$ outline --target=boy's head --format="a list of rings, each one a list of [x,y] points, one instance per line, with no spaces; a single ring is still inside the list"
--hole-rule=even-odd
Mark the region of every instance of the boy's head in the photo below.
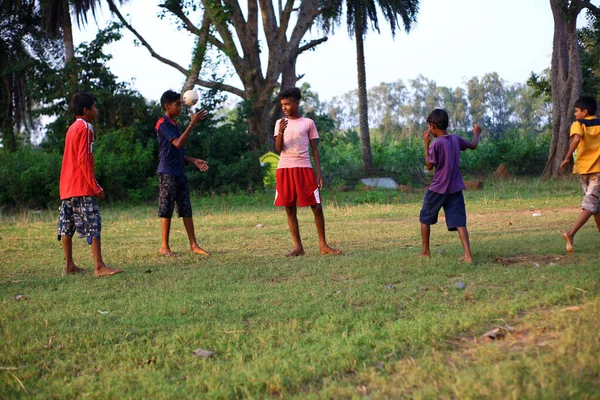
[[[75,94],[72,98],[71,104],[72,110],[76,116],[82,116],[88,120],[92,121],[96,119],[98,113],[97,104],[97,100],[96,96],[90,93],[86,92],[80,92]]]
[[[171,117],[178,116],[181,112],[181,98],[180,94],[172,90],[168,90],[163,93],[160,100],[161,106],[167,115]]]
[[[449,119],[448,115],[446,111],[442,109],[435,109],[428,116],[426,121],[429,125],[429,127],[434,135],[436,131],[445,132],[449,125]]]
[[[575,113],[575,119],[582,119],[586,117],[596,115],[597,109],[597,104],[596,99],[592,96],[582,96],[574,103]]]
[[[294,117],[298,116],[299,108],[299,103],[302,97],[300,89],[296,87],[292,87],[284,90],[279,93],[278,98],[280,102],[282,109],[283,113],[288,117]]]

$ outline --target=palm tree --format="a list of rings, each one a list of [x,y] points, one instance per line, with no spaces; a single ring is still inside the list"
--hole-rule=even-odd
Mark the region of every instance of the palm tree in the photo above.
[[[337,18],[341,15],[345,5],[347,27],[349,35],[356,38],[358,80],[359,116],[361,149],[362,155],[363,167],[368,170],[373,168],[373,163],[368,122],[368,109],[364,47],[364,39],[370,26],[379,33],[379,10],[390,26],[393,37],[397,29],[403,25],[407,33],[416,21],[416,17],[419,9],[419,0],[339,0],[333,13]]]
[[[49,34],[63,38],[65,50],[65,60],[67,64],[74,56],[74,44],[71,15],[74,14],[78,26],[86,25],[88,21],[87,16],[90,11],[95,19],[96,11],[101,6],[101,0],[38,0],[41,12],[42,22],[42,29],[46,30]],[[124,3],[128,0],[119,0],[120,5]]]

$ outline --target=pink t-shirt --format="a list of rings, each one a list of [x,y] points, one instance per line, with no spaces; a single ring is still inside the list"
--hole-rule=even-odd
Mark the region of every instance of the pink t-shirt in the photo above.
[[[288,124],[284,132],[283,152],[281,152],[278,169],[287,168],[298,168],[305,167],[312,168],[309,154],[310,140],[319,138],[316,126],[313,120],[305,117],[301,117],[297,119],[288,119]],[[281,120],[277,120],[275,127],[274,137],[277,137],[279,133],[279,126]]]

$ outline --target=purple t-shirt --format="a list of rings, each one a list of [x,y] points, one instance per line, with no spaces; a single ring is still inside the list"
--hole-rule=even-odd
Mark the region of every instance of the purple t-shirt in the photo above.
[[[466,150],[471,143],[457,135],[445,135],[437,138],[430,147],[427,162],[433,163],[435,167],[434,177],[428,190],[442,194],[449,194],[456,193],[466,188],[465,187],[460,171],[459,163],[460,159],[460,152]]]

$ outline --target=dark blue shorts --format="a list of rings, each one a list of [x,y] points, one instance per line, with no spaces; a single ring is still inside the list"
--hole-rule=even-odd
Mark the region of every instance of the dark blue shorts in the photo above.
[[[60,242],[62,236],[73,237],[76,231],[79,238],[86,237],[89,244],[91,244],[93,238],[100,239],[101,231],[101,217],[97,199],[91,196],[85,196],[81,197],[74,197],[62,200],[59,210],[57,237]]]
[[[462,191],[451,194],[441,194],[434,192],[428,190],[425,197],[423,206],[420,215],[420,222],[427,225],[437,224],[439,211],[443,206],[446,219],[446,223],[449,231],[455,231],[460,227],[466,227],[466,212],[464,199]]]
[[[158,174],[159,180],[159,193],[158,216],[161,218],[172,218],[174,208],[176,207],[177,211],[179,217],[192,217],[192,211],[189,188],[187,179],[185,175],[179,176],[173,176],[162,174]]]

